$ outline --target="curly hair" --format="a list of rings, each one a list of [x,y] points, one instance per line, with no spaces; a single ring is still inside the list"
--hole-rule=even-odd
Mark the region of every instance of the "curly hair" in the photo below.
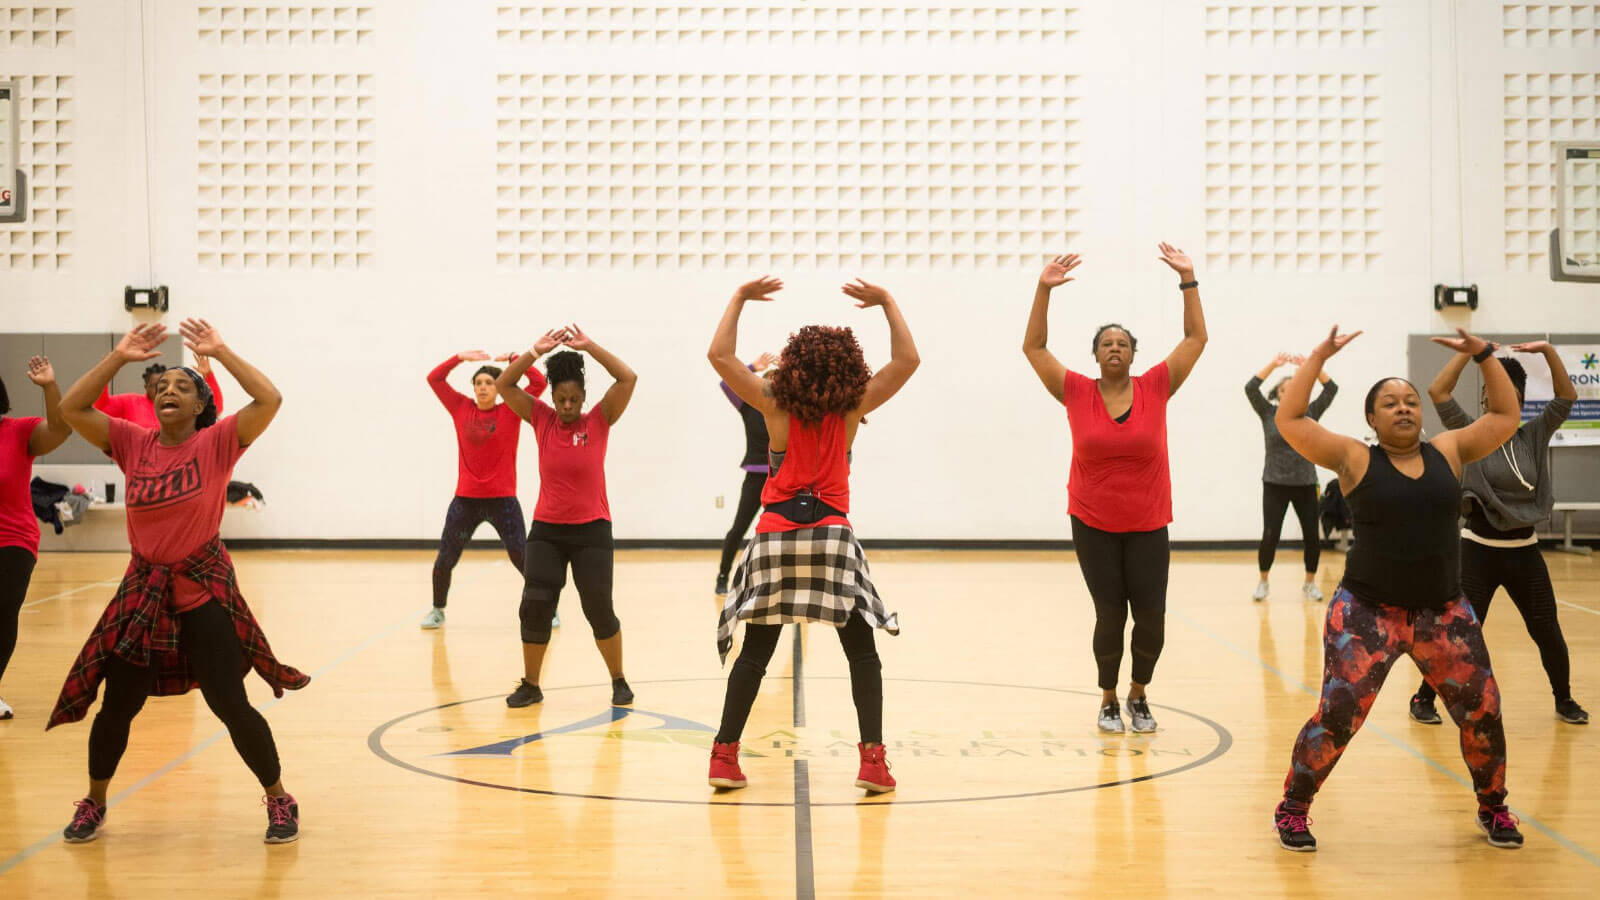
[[[859,407],[872,373],[865,361],[860,345],[850,328],[810,325],[791,335],[781,355],[776,372],[770,380],[770,390],[779,408],[808,424],[818,423],[828,414],[841,414]]]
[[[576,382],[580,390],[586,389],[584,372],[585,364],[583,354],[569,350],[564,350],[551,355],[546,362],[546,370],[551,390],[563,382],[572,381]]]
[[[144,369],[142,376],[142,381],[147,382],[152,375],[161,375],[169,368],[165,365],[160,363],[154,363]]]
[[[1525,368],[1520,361],[1512,357],[1498,357],[1498,358],[1515,388],[1519,401],[1524,401],[1527,377]]]

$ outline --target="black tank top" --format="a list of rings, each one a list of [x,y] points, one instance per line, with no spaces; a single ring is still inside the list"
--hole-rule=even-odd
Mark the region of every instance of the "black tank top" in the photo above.
[[[1458,523],[1461,506],[1461,485],[1444,456],[1425,441],[1420,445],[1424,468],[1421,476],[1413,480],[1397,470],[1382,447],[1369,447],[1369,466],[1362,481],[1345,496],[1353,522],[1354,537],[1341,585],[1353,595],[1366,602],[1411,609],[1438,609],[1460,596]]]
[[[768,464],[767,455],[769,437],[763,414],[749,403],[743,403],[739,408],[739,413],[743,421],[747,448],[740,466],[764,466]]]

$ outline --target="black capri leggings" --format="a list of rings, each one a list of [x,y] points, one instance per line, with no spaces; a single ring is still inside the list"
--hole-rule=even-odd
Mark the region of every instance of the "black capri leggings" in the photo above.
[[[1293,506],[1303,534],[1305,571],[1314,574],[1318,568],[1321,550],[1318,526],[1318,502],[1316,485],[1284,485],[1264,482],[1262,499],[1263,509],[1263,530],[1258,552],[1259,572],[1269,571],[1273,563],[1282,528],[1283,520],[1289,504]]]
[[[521,638],[524,643],[548,644],[551,633],[551,623],[569,564],[583,611],[597,641],[609,639],[620,631],[620,623],[614,612],[612,591],[614,546],[611,522],[602,519],[580,524],[555,524],[533,521],[528,538],[523,568],[525,582],[520,609]]]
[[[1097,615],[1092,644],[1097,663],[1099,687],[1103,690],[1115,690],[1123,654],[1123,636],[1128,615],[1132,611],[1132,682],[1148,685],[1164,644],[1164,620],[1170,558],[1168,530],[1117,533],[1095,529],[1074,516],[1070,518],[1075,551]]]
[[[18,637],[20,610],[25,599],[37,558],[25,547],[2,547],[0,551],[0,677],[3,677],[15,648]]]
[[[720,728],[715,740],[718,744],[739,741],[782,630],[782,625],[747,624],[743,647],[730,672]],[[876,652],[873,630],[858,612],[853,612],[844,626],[837,629],[840,642],[848,661],[853,699],[857,712],[859,732],[863,743],[882,743],[882,693],[881,660]]]
[[[180,648],[199,684],[204,700],[215,715],[225,724],[237,751],[264,788],[279,782],[281,767],[269,724],[248,700],[243,679],[247,668],[231,617],[219,604],[209,601],[198,608],[178,615]],[[127,746],[131,723],[141,710],[153,687],[154,669],[133,665],[112,653],[107,663],[104,702],[92,725],[89,738],[89,778],[101,781],[112,777]]]
[[[768,475],[763,472],[746,472],[733,524],[724,539],[718,573],[719,579],[728,577],[733,562],[744,540],[745,535],[760,509],[760,496]]]
[[[1545,561],[1536,545],[1514,548],[1496,548],[1462,538],[1461,545],[1461,589],[1480,622],[1485,620],[1496,590],[1503,586],[1523,617],[1526,628],[1538,649],[1556,701],[1570,699],[1570,656],[1559,624],[1553,588]],[[1424,680],[1416,695],[1431,700],[1437,692]]]
[[[522,510],[517,497],[481,498],[466,498],[458,496],[453,498],[449,506],[432,575],[433,585],[433,607],[445,608],[454,569],[468,541],[481,523],[488,522],[496,530],[513,565],[520,568],[525,561],[525,536]]]

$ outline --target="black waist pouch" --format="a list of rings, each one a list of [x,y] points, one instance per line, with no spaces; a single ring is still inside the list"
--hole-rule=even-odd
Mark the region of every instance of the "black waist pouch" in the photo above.
[[[777,514],[797,524],[808,525],[829,517],[846,517],[846,513],[831,506],[807,490],[803,490],[787,500],[767,505],[766,510]]]

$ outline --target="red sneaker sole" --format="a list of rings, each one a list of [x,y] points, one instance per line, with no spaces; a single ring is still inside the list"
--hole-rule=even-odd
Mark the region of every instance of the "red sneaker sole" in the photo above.
[[[896,785],[884,785],[878,784],[861,779],[857,779],[855,783],[856,787],[864,789],[874,793],[882,793],[891,792],[896,789]]]

